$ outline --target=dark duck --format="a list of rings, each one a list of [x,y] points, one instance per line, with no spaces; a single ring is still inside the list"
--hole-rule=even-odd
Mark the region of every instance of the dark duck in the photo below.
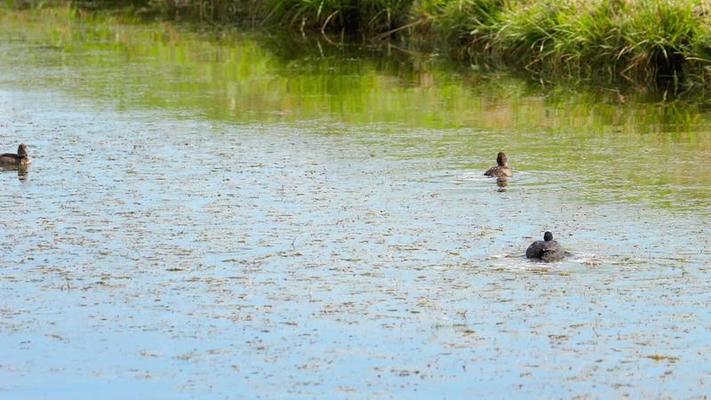
[[[540,260],[546,262],[559,261],[565,257],[565,252],[557,241],[553,240],[553,236],[551,232],[545,232],[543,241],[539,240],[532,243],[526,250],[526,258]]]

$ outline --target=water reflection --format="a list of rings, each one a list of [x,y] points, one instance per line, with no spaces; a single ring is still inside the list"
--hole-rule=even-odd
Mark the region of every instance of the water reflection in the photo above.
[[[18,178],[18,180],[22,182],[26,182],[28,179],[29,171],[29,167],[25,165],[21,166],[0,166],[0,171],[7,172],[14,172],[16,171]]]
[[[29,172],[29,168],[26,166],[21,166],[17,168],[18,179],[22,182],[26,182],[28,179]]]
[[[496,183],[498,187],[498,191],[501,192],[506,192],[509,181],[509,178],[505,177],[499,177],[497,178],[496,179]]]

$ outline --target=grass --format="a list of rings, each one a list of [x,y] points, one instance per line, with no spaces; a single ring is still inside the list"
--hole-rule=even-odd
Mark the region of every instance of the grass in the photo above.
[[[466,45],[476,53],[487,50],[492,57],[511,65],[517,65],[537,74],[573,77],[604,77],[608,80],[621,79],[647,85],[695,85],[705,87],[710,83],[711,53],[711,3],[707,0],[566,0],[562,1],[540,0],[539,1],[501,2],[498,10],[489,14],[494,16],[481,24],[477,19],[477,25],[466,25],[457,37],[470,36]]]
[[[338,31],[350,33],[376,34],[389,31],[405,23],[413,0],[270,0],[264,2],[267,12],[265,22],[302,30]]]
[[[131,6],[142,13],[172,18],[194,18],[212,23],[248,25],[254,27],[291,31],[302,34],[311,31],[327,35],[338,33],[343,37],[356,35],[374,41],[394,39],[414,43],[428,43],[462,60],[476,59],[520,68],[543,78],[603,79],[609,81],[624,80],[647,86],[695,87],[707,91],[711,83],[711,0],[131,0]],[[128,2],[115,0],[75,0],[74,4],[99,8]],[[34,0],[5,0],[9,3],[31,4]]]

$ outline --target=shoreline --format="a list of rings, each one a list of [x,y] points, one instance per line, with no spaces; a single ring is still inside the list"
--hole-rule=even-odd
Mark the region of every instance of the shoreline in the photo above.
[[[657,89],[671,93],[690,91],[706,92],[711,85],[711,3],[701,0],[656,0],[645,2],[634,0],[563,1],[533,0],[516,2],[503,0],[376,0],[361,2],[342,0],[307,1],[303,0],[212,0],[156,1],[134,0],[128,11],[137,16],[174,20],[188,20],[212,27],[237,26],[260,30],[287,32],[298,35],[319,35],[335,43],[355,38],[370,44],[397,43],[407,48],[423,48],[436,51],[460,63],[474,63],[524,72],[533,79],[597,81],[604,83],[623,83]],[[71,3],[81,8],[100,11],[110,9],[112,1]]]
[[[111,1],[56,1],[45,4],[29,0],[0,10],[66,8],[69,15],[81,18],[92,18],[103,15],[148,22],[165,21],[190,24],[196,30],[215,30],[232,29],[298,37],[323,39],[324,44],[340,47],[355,44],[392,49],[406,53],[431,54],[477,70],[506,71],[544,85],[571,82],[585,86],[610,87],[624,99],[623,92],[651,93],[662,101],[687,97],[706,102],[711,88],[711,3],[688,0],[653,1],[645,6],[634,0],[598,0],[591,3],[569,0],[560,4],[543,0],[514,3],[501,0],[427,0],[419,2],[387,0],[375,1],[370,9],[354,10],[347,1],[324,0],[318,9],[296,6],[308,3],[304,0],[266,0],[258,5],[252,0],[184,0],[180,2],[135,0],[128,5]],[[396,19],[391,4],[399,4],[401,8]],[[346,10],[357,16],[346,16]]]

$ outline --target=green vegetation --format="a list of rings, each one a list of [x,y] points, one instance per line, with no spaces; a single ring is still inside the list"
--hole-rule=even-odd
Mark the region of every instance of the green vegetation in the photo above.
[[[543,76],[554,75],[575,78],[604,77],[607,81],[621,79],[651,85],[699,85],[705,88],[711,81],[711,3],[703,0],[543,0],[520,1],[490,0],[452,0],[442,2],[438,13],[433,14],[432,23],[439,36],[446,38],[450,48],[465,48],[467,56],[484,57],[510,65],[517,65]]]
[[[529,71],[541,78],[603,79],[607,81],[623,80],[643,85],[705,90],[711,85],[711,0],[357,0],[133,0],[129,3],[132,10],[142,15],[182,19],[198,19],[205,22],[300,32],[320,32],[330,41],[342,41],[344,37],[355,37],[377,42],[388,40],[412,45],[424,43],[447,53],[457,60],[504,65]],[[127,2],[112,0],[76,0],[72,4],[82,9],[110,8]],[[8,4],[26,4],[32,0],[7,0]]]

